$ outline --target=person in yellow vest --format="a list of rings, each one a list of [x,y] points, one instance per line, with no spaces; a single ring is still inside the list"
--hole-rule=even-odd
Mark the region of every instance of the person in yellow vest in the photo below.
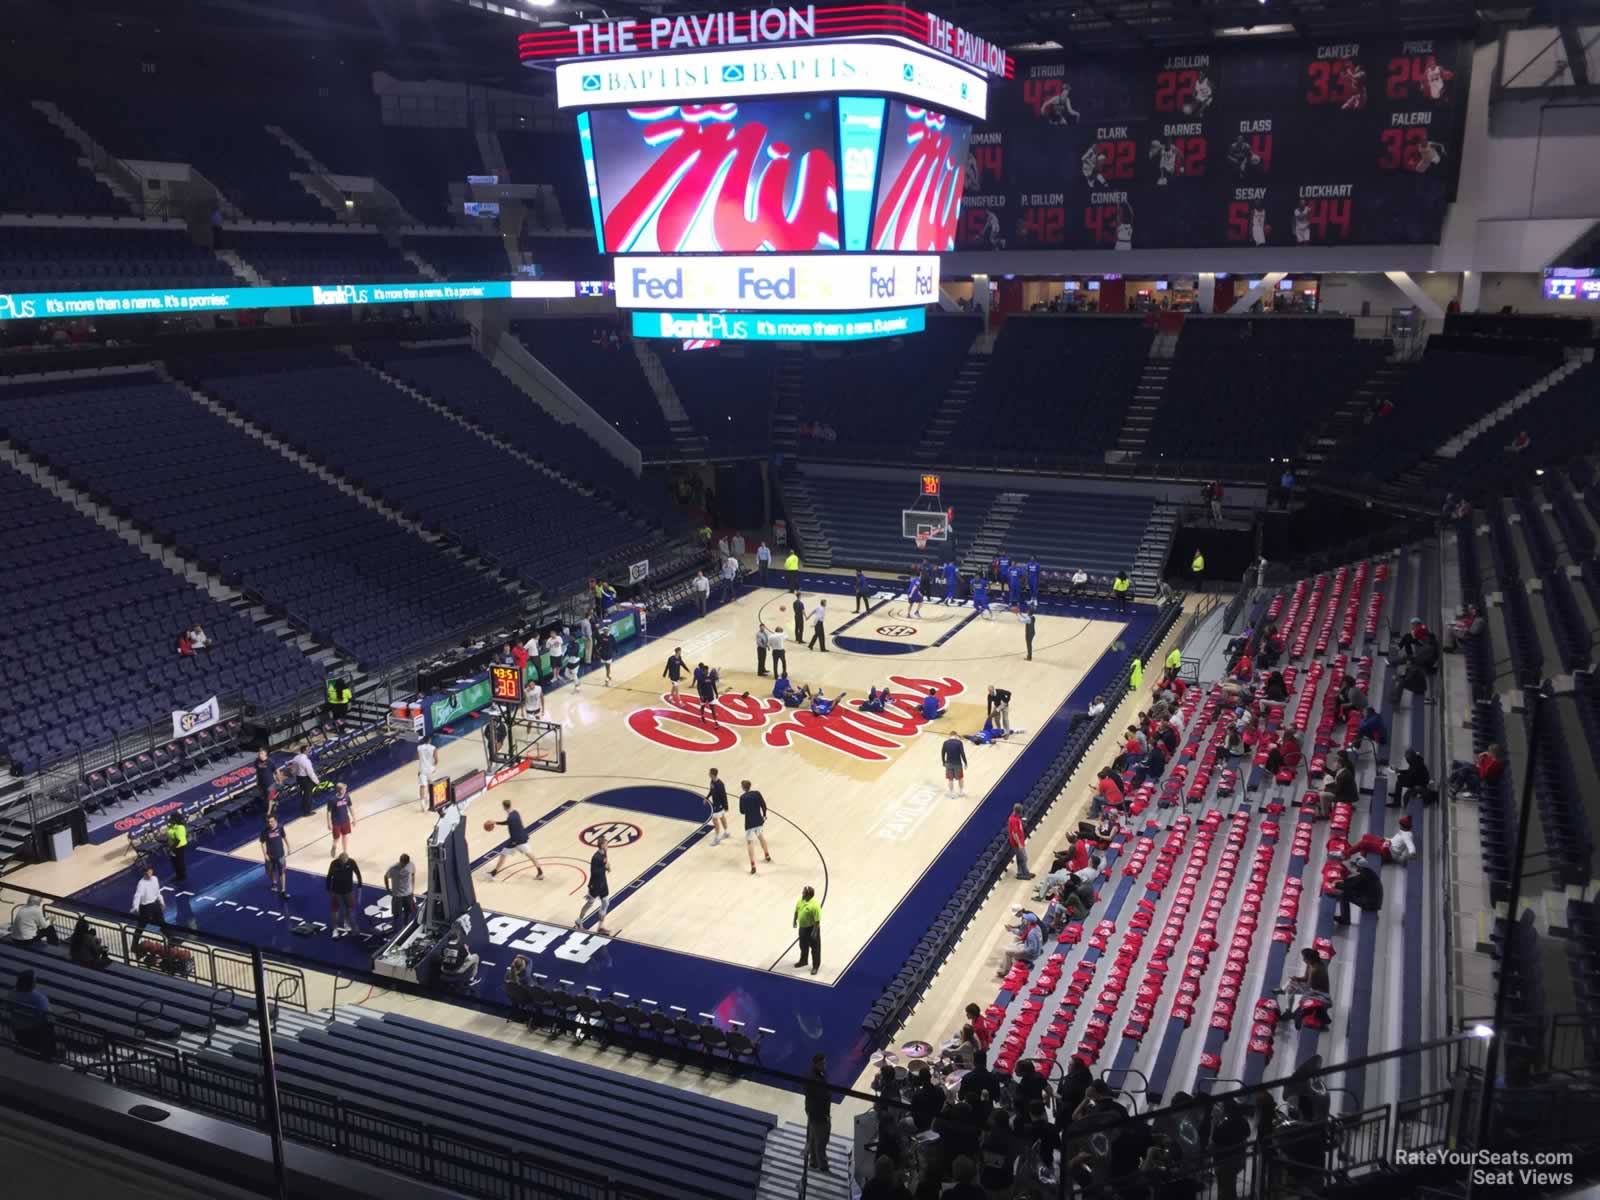
[[[342,678],[333,678],[326,681],[326,696],[331,715],[336,719],[341,719],[347,714],[352,696],[351,689],[347,681]]]
[[[173,865],[175,882],[182,882],[186,880],[186,850],[188,842],[188,831],[181,810],[171,813],[166,832],[169,853]]]
[[[1175,673],[1181,668],[1182,662],[1182,650],[1175,645],[1169,652],[1165,660],[1165,666],[1168,672]]]
[[[1130,679],[1130,690],[1137,691],[1142,685],[1142,676],[1143,670],[1142,661],[1136,656],[1132,661]]]
[[[1191,574],[1195,581],[1199,580],[1205,568],[1205,561],[1203,553],[1200,548],[1196,547],[1191,564]]]
[[[1117,602],[1119,612],[1126,612],[1128,596],[1131,585],[1131,581],[1126,570],[1120,570],[1112,583],[1112,590]]]
[[[785,559],[786,583],[787,589],[798,593],[799,587],[799,576],[800,560],[797,554],[792,548]]]
[[[820,925],[820,903],[816,901],[814,888],[808,885],[803,888],[801,896],[796,906],[792,924],[797,932],[800,960],[793,965],[797,968],[803,968],[810,964],[810,974],[816,975],[820,967],[821,946]]]

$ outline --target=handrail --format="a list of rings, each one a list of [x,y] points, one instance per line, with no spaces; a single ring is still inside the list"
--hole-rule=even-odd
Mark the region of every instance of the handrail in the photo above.
[[[208,999],[207,1028],[205,1043],[208,1047],[212,1043],[217,1025],[217,1013],[223,1009],[231,1007],[237,997],[233,988],[227,985],[215,985]],[[227,993],[225,1003],[218,1004],[223,993]]]

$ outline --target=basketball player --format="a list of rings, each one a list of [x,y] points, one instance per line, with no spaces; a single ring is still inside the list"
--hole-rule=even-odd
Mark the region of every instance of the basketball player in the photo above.
[[[1196,77],[1193,91],[1189,100],[1185,102],[1183,109],[1186,114],[1193,116],[1202,115],[1209,109],[1214,97],[1213,86],[1207,74],[1201,70]]]
[[[715,705],[717,694],[714,672],[703,663],[699,663],[695,669],[694,678],[699,704],[699,718],[703,724],[709,711],[713,725],[720,726]]]
[[[1357,111],[1365,109],[1367,99],[1365,70],[1357,61],[1347,59],[1341,61],[1339,72],[1340,82],[1346,93],[1346,98],[1341,105],[1342,110]]]
[[[265,829],[259,839],[263,850],[264,864],[272,892],[285,900],[291,898],[287,890],[286,874],[287,838],[276,817],[268,816]]]
[[[770,851],[764,835],[764,826],[768,810],[761,792],[752,790],[750,780],[743,780],[741,784],[740,809],[745,821],[745,837],[749,862],[749,874],[757,874],[754,850],[755,844],[759,842],[766,862],[771,863]]]
[[[518,853],[536,868],[536,879],[543,879],[542,866],[530,848],[528,833],[519,812],[513,808],[512,800],[508,797],[502,801],[502,807],[506,814],[506,820],[490,823],[491,828],[496,825],[506,827],[508,831],[508,843],[499,855],[489,874],[491,879],[495,878],[499,870],[504,866],[509,855]]]
[[[1086,184],[1091,187],[1106,187],[1106,180],[1103,174],[1103,167],[1106,161],[1106,156],[1102,154],[1098,144],[1091,144],[1081,157],[1080,164]]]
[[[353,803],[348,792],[348,785],[342,782],[336,786],[334,795],[327,806],[327,823],[331,838],[330,857],[337,857],[341,850],[349,851],[348,839],[354,823],[353,816]]]
[[[1131,204],[1126,201],[1119,201],[1118,210],[1118,223],[1116,229],[1116,241],[1114,249],[1118,251],[1131,251],[1133,239],[1133,210]]]
[[[941,749],[941,757],[949,792],[952,797],[964,796],[964,769],[967,762],[963,743],[961,738],[953,734],[943,742]]]
[[[1040,106],[1040,115],[1049,123],[1057,125],[1077,124],[1080,115],[1071,104],[1070,94],[1071,90],[1070,84],[1063,82],[1059,93],[1046,99]]]
[[[793,602],[792,607],[795,625],[795,631],[794,636],[798,646],[804,639],[805,606],[801,596],[797,593]],[[862,584],[858,578],[857,590],[858,601],[862,593]],[[858,577],[860,573],[858,569]]]
[[[1295,242],[1300,245],[1310,244],[1311,239],[1311,231],[1309,213],[1309,208],[1303,198],[1297,204],[1293,214]]]
[[[1445,156],[1445,147],[1440,143],[1429,141],[1420,146],[1407,146],[1405,154],[1406,166],[1415,173],[1425,173],[1433,167],[1442,162]]]
[[[575,923],[581,926],[593,907],[600,921],[596,928],[600,934],[609,936],[610,932],[604,923],[609,907],[609,889],[607,876],[608,856],[604,839],[591,857],[589,878],[586,898]]]
[[[986,619],[993,620],[993,614],[990,607],[988,595],[989,582],[983,576],[977,575],[972,582],[972,601],[975,611]]]
[[[710,782],[706,800],[710,813],[710,820],[713,833],[711,845],[715,846],[728,837],[728,800],[726,786],[720,779],[717,768],[710,768],[709,773]]]
[[[594,645],[594,652],[605,669],[605,675],[604,686],[609,687],[612,682],[612,666],[615,655],[616,643],[609,627],[602,625],[596,635]]]
[[[1004,249],[1006,244],[998,217],[993,210],[985,210],[983,227],[979,235],[980,248],[995,250]]]
[[[946,605],[952,605],[957,603],[957,595],[959,584],[959,571],[956,563],[952,561],[944,563],[943,570],[945,585],[945,593],[942,603]]]
[[[1265,245],[1270,230],[1266,223],[1266,211],[1263,204],[1259,204],[1252,207],[1250,213],[1251,227],[1251,241],[1258,246]]]
[[[969,149],[963,173],[963,187],[965,191],[974,193],[978,191],[979,170],[974,150]]]
[[[544,695],[542,687],[536,678],[525,683],[523,706],[524,718],[531,720],[542,720],[544,709]]]
[[[431,737],[426,737],[419,743],[417,752],[418,762],[418,777],[422,808],[427,811],[429,804],[429,788],[436,770],[436,748]]]
[[[1262,167],[1262,161],[1245,135],[1240,133],[1230,145],[1227,152],[1227,159],[1235,168],[1238,174],[1243,178],[1250,170]]]
[[[1037,604],[1039,597],[1039,581],[1041,566],[1035,555],[1031,556],[1026,568],[1026,577],[1028,597],[1031,603]]]
[[[922,585],[919,575],[913,574],[910,581],[907,594],[907,617],[920,617],[920,610],[923,598]]]
[[[1169,177],[1180,171],[1175,141],[1163,142],[1159,139],[1152,139],[1148,157],[1158,161],[1159,173],[1158,186],[1165,186],[1168,182]]]
[[[671,685],[671,694],[675,699],[679,694],[681,678],[687,669],[686,664],[682,656],[681,647],[674,647],[672,654],[667,661],[662,676],[669,678]]]
[[[565,647],[565,676],[575,689],[580,688],[579,670],[582,659],[583,647],[577,635],[572,635],[566,638]]]
[[[1430,100],[1437,101],[1443,98],[1446,85],[1453,77],[1454,73],[1441,67],[1436,60],[1430,58],[1424,73],[1424,89],[1427,96]]]

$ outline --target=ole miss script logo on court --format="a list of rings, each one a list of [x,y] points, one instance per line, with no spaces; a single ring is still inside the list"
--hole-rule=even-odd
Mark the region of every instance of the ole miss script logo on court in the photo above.
[[[927,722],[919,707],[931,689],[943,705],[965,691],[963,683],[951,678],[928,679],[890,675],[890,701],[883,713],[860,712],[864,696],[851,697],[824,717],[805,709],[790,709],[774,698],[727,693],[714,704],[718,726],[700,718],[697,697],[662,695],[665,706],[633,711],[626,722],[637,735],[666,748],[701,753],[717,753],[739,745],[742,731],[760,731],[764,744],[783,749],[805,739],[866,762],[883,762],[913,739]]]

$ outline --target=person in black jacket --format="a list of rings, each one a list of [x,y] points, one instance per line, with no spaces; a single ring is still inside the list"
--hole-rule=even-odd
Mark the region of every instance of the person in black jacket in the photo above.
[[[330,897],[330,907],[334,924],[331,935],[336,938],[353,931],[354,913],[353,899],[356,887],[363,885],[359,865],[345,852],[341,852],[330,864],[326,879],[326,887]]]
[[[794,618],[794,639],[798,645],[804,641],[805,606],[802,597],[797,593],[793,602],[792,607]]]
[[[831,1173],[827,1152],[831,1131],[831,1112],[832,1094],[826,1076],[826,1063],[823,1054],[817,1054],[813,1057],[804,1092],[804,1108],[807,1119],[807,1167],[826,1173]]]
[[[924,1133],[932,1128],[935,1120],[943,1110],[945,1103],[945,1094],[942,1088],[933,1082],[928,1064],[917,1064],[916,1082],[909,1098],[909,1109],[914,1128],[919,1133]]]
[[[1431,781],[1431,772],[1421,753],[1414,748],[1406,751],[1404,768],[1395,774],[1394,784],[1388,804],[1392,807],[1404,806],[1413,796],[1423,795]]]
[[[1210,1143],[1213,1155],[1213,1165],[1216,1175],[1218,1200],[1238,1200],[1238,1177],[1245,1164],[1245,1148],[1251,1137],[1250,1125],[1237,1103],[1230,1098],[1224,1098],[1216,1105],[1220,1115],[1213,1121]]]
[[[1381,910],[1383,899],[1383,886],[1378,873],[1370,868],[1362,856],[1346,862],[1347,875],[1333,890],[1339,901],[1334,923],[1342,926],[1350,924],[1350,908],[1352,904],[1367,912],[1377,912]]]

